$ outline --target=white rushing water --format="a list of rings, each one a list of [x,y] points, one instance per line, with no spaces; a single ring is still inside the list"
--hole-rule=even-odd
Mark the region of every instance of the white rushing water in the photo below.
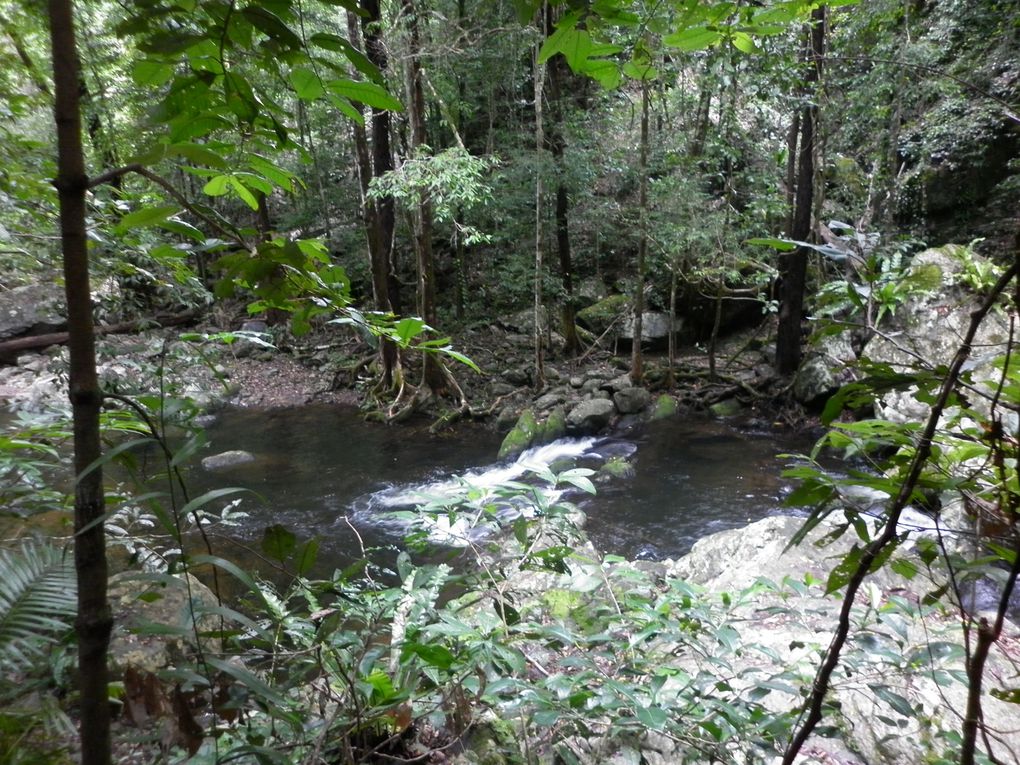
[[[594,449],[599,440],[594,438],[563,438],[548,444],[526,450],[513,462],[495,464],[461,474],[417,484],[390,486],[355,500],[352,514],[357,520],[397,532],[405,532],[412,518],[405,512],[420,507],[426,509],[424,521],[433,542],[449,545],[462,546],[491,529],[491,523],[486,522],[492,512],[503,522],[521,515],[533,517],[538,501],[548,504],[556,502],[563,493],[563,488],[554,488],[542,481],[530,483],[531,491],[518,491],[510,498],[502,491],[507,485],[533,475],[547,473],[554,464],[567,461],[572,462],[583,456],[598,456]]]

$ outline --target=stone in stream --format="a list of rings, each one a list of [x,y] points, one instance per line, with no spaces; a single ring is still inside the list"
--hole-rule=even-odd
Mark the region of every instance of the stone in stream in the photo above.
[[[651,395],[648,390],[642,387],[629,387],[618,391],[613,394],[613,400],[616,407],[621,414],[634,414],[642,411],[649,403],[651,399]]]
[[[255,456],[249,452],[241,450],[230,450],[203,458],[201,463],[203,468],[209,471],[215,471],[224,470],[241,465],[250,463],[255,461]]]
[[[571,410],[567,417],[566,422],[568,431],[578,433],[596,433],[609,424],[616,411],[614,404],[606,399],[594,399],[587,401],[583,401]]]
[[[532,409],[525,409],[520,415],[515,425],[503,440],[498,453],[498,459],[503,459],[519,455],[534,443],[539,431],[539,427]]]
[[[662,394],[656,400],[650,419],[654,421],[671,417],[677,414],[677,404],[675,399],[671,396],[667,394]]]
[[[566,424],[566,412],[562,406],[556,406],[549,414],[545,422],[540,426],[541,432],[539,437],[540,443],[550,443],[559,439],[565,436],[567,431]]]

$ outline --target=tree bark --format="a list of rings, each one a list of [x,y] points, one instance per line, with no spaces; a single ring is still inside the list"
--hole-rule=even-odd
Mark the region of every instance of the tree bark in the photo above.
[[[392,197],[386,196],[376,201],[378,248],[373,261],[373,287],[376,279],[385,280],[389,309],[399,314],[402,304],[393,249],[395,225],[395,204]],[[362,0],[361,6],[366,14],[362,19],[362,30],[364,37],[366,58],[384,75],[389,65],[388,57],[382,35],[380,5],[379,0]],[[374,177],[379,177],[394,169],[390,137],[391,124],[390,111],[373,107],[371,117],[372,167]],[[378,288],[382,295],[382,284]]]
[[[375,176],[371,152],[365,127],[359,124],[354,124],[355,151],[360,185],[360,200],[368,250],[374,302],[376,310],[388,314],[394,312],[390,300],[390,262],[389,251],[392,238],[393,197],[378,200],[369,198],[368,193],[371,180]],[[383,389],[393,389],[399,382],[399,351],[395,343],[385,338],[380,338],[379,357],[381,367],[380,382]],[[360,34],[356,15],[348,10],[347,18],[350,41],[356,47],[360,46]],[[384,217],[382,208],[388,204],[390,213],[391,230],[387,233],[384,229]],[[389,160],[388,139],[388,117],[386,124],[382,126],[386,131],[386,155]],[[372,113],[372,122],[374,130],[376,113]],[[377,38],[373,44],[380,43]]]
[[[639,235],[636,270],[636,280],[633,299],[633,326],[632,355],[630,377],[635,386],[643,382],[643,357],[641,343],[643,331],[644,291],[648,234],[647,229],[648,193],[649,105],[649,90],[647,81],[641,81],[641,108],[639,166]]]
[[[561,308],[561,329],[564,339],[564,353],[568,356],[576,356],[581,348],[576,325],[572,260],[569,227],[570,202],[566,180],[565,156],[566,142],[564,134],[566,107],[564,92],[565,81],[568,76],[564,68],[565,60],[562,56],[552,56],[547,63],[550,100],[552,107],[552,119],[547,142],[555,164],[557,175],[555,207],[555,228],[560,277],[564,293]],[[546,15],[546,36],[552,35],[554,28],[552,14],[550,9]]]
[[[544,242],[543,211],[543,162],[545,143],[543,108],[545,68],[537,63],[537,53],[533,69],[534,85],[535,138],[536,154],[535,199],[534,279],[533,283],[534,359],[534,389],[541,392],[545,384],[544,362],[542,336],[542,298]]]
[[[107,598],[107,565],[105,544],[103,476],[99,466],[84,476],[84,471],[101,457],[99,418],[102,399],[96,368],[85,217],[88,182],[84,164],[79,86],[81,80],[71,0],[50,0],[48,7],[55,89],[55,117],[58,147],[58,171],[55,185],[58,191],[70,354],[70,396],[73,417],[75,484],[75,564],[77,579],[78,614],[75,623],[78,642],[80,697],[80,735],[83,765],[109,765],[111,758],[107,654],[113,619]]]
[[[811,221],[814,198],[814,155],[815,127],[818,111],[816,100],[817,85],[820,79],[825,33],[825,7],[821,6],[812,12],[812,26],[807,57],[810,64],[806,77],[806,97],[809,101],[802,108],[798,154],[798,166],[796,200],[791,238],[805,242],[811,235]],[[807,248],[800,247],[780,257],[780,302],[776,357],[777,371],[783,375],[793,374],[799,366],[802,349],[801,330],[808,252]]]
[[[411,132],[410,153],[415,156],[426,143],[426,110],[421,59],[422,44],[420,19],[414,0],[400,0],[408,28],[407,90],[408,96],[408,117]],[[417,264],[418,284],[417,294],[419,315],[432,328],[437,325],[434,262],[432,246],[433,216],[432,201],[426,193],[422,193],[412,214],[414,246]],[[424,353],[423,358],[423,381],[432,393],[441,395],[446,391],[447,383],[445,370],[435,353]]]

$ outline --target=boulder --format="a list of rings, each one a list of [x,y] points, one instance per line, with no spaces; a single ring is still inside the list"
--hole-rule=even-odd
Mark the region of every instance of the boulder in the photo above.
[[[953,358],[969,325],[971,312],[980,299],[962,285],[968,261],[982,263],[982,257],[960,246],[949,245],[917,254],[904,279],[925,285],[925,292],[907,300],[897,311],[893,325],[868,343],[864,353],[875,361],[888,363],[897,371],[910,371],[916,368],[919,358],[936,365],[946,364]],[[1009,337],[1009,319],[1003,313],[991,310],[981,325],[972,344],[973,349],[967,367],[973,383],[990,394],[997,383],[997,367],[995,361],[1005,353]],[[928,416],[929,406],[914,398],[915,388],[902,391],[892,391],[882,396],[878,404],[877,416],[897,422],[921,422]],[[984,397],[971,396],[971,402],[977,411],[988,414],[988,404]],[[951,418],[958,410],[952,406],[945,415]],[[927,288],[942,283],[934,291]]]
[[[641,340],[646,344],[665,347],[671,332],[670,314],[663,312],[643,312],[642,317]],[[634,336],[634,328],[633,317],[629,317],[622,327],[619,335],[620,339],[632,341]],[[682,330],[683,322],[678,318],[672,325],[672,334],[677,334]]]
[[[628,373],[616,377],[609,381],[602,383],[599,387],[604,390],[614,393],[625,389],[633,387],[633,383]]]
[[[792,391],[797,401],[808,406],[824,404],[824,401],[838,390],[840,386],[852,380],[851,368],[857,359],[847,333],[824,337],[805,357],[795,376]]]
[[[583,401],[571,410],[566,419],[566,424],[568,432],[583,433],[596,433],[608,425],[616,411],[613,403],[606,399],[592,399],[587,401]]]
[[[255,461],[255,456],[249,452],[242,450],[231,450],[208,456],[202,459],[201,463],[203,468],[209,471],[217,471],[226,470],[241,465],[250,463]]]
[[[743,405],[737,398],[727,398],[712,404],[709,408],[710,412],[716,417],[725,418],[739,415],[743,410]]]
[[[619,294],[607,297],[577,313],[576,318],[578,323],[598,336],[603,334],[615,323],[624,318],[629,309],[629,299],[627,295]]]
[[[539,432],[539,427],[532,409],[525,409],[520,415],[515,425],[503,440],[498,453],[498,459],[504,459],[517,456],[526,450],[529,446],[533,445]]]
[[[538,411],[544,411],[552,408],[562,403],[564,399],[562,392],[552,391],[540,397],[534,403],[534,408]]]
[[[634,414],[642,411],[649,403],[651,399],[651,395],[644,387],[629,387],[618,391],[613,394],[613,401],[618,411],[622,414]]]
[[[18,287],[5,291],[0,291],[0,341],[22,336],[45,334],[60,331],[66,327],[66,321],[63,290],[54,282]]]
[[[167,574],[155,582],[150,575],[127,572],[110,578],[109,597],[115,625],[109,650],[110,662],[113,675],[118,678],[129,668],[144,672],[155,673],[175,664],[195,646],[195,615],[217,606],[217,599],[211,590],[192,576],[180,577]],[[212,616],[200,617],[197,622],[200,630],[211,630],[218,620]]]
[[[656,399],[653,410],[651,414],[651,420],[657,420],[664,419],[675,416],[677,412],[677,403],[675,399],[668,394],[662,394]]]

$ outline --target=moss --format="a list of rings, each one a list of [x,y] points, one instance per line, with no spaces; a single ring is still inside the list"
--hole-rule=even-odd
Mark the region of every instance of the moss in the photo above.
[[[713,404],[709,407],[711,412],[714,416],[722,418],[735,416],[741,413],[743,408],[740,402],[734,398],[728,398]]]
[[[599,473],[614,478],[628,478],[634,476],[634,469],[631,463],[626,459],[622,457],[612,457],[600,468]]]
[[[566,434],[566,414],[563,408],[557,407],[551,411],[547,419],[540,427],[540,432],[536,439],[536,443],[550,443],[565,436]]]
[[[671,396],[667,394],[663,394],[655,401],[650,419],[654,421],[669,418],[675,416],[677,412],[677,404],[675,399]]]
[[[519,417],[514,427],[503,440],[497,458],[502,459],[519,455],[534,443],[539,433],[539,427],[533,411],[526,408]]]
[[[626,310],[629,303],[629,296],[622,294],[610,296],[578,312],[576,317],[578,321],[597,335],[603,333],[616,320],[618,316]]]

